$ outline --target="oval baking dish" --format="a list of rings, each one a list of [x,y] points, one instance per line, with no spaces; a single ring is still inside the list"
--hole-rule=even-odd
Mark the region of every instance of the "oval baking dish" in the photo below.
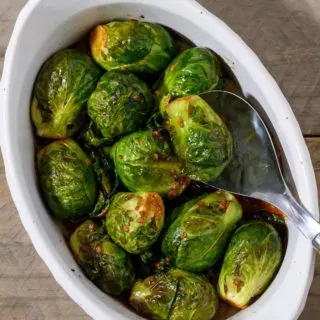
[[[235,75],[245,96],[251,101],[258,101],[274,127],[294,179],[299,196],[304,205],[318,218],[317,190],[311,161],[298,124],[289,105],[275,82],[252,51],[246,46],[244,42],[219,19],[192,0],[164,0],[160,1],[146,0],[93,0],[89,1],[75,0],[29,0],[17,20],[6,54],[0,94],[1,112],[1,145],[9,187],[22,221],[37,251],[48,266],[56,280],[75,301],[94,319],[143,319],[116,300],[100,291],[85,277],[73,258],[58,228],[47,213],[37,188],[34,166],[34,154],[32,130],[29,114],[29,104],[34,80],[41,65],[54,52],[69,45],[85,35],[87,31],[99,22],[116,19],[141,18],[164,25],[178,32],[199,46],[209,47],[220,55]],[[232,317],[233,320],[290,320],[297,319],[303,309],[312,278],[314,265],[314,254],[309,242],[288,222],[289,235],[287,252],[279,273],[266,292],[251,306]]]

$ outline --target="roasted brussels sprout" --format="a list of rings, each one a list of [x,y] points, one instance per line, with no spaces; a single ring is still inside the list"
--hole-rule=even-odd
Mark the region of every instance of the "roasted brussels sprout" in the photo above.
[[[176,98],[196,94],[200,94],[208,90],[221,89],[223,84],[223,79],[221,65],[218,56],[207,48],[195,47],[186,50],[179,54],[170,64],[167,68],[162,79],[159,82],[154,93],[160,109]]]
[[[86,111],[86,104],[89,97],[93,91],[100,76],[100,70],[89,57],[85,54],[72,49],[65,49],[55,54],[44,63],[36,79],[31,107],[31,116],[38,136],[53,139],[64,138],[72,136],[84,123]]]
[[[135,275],[133,267],[128,254],[121,248],[112,242],[108,240],[108,236],[102,233],[102,232],[92,220],[87,220],[77,228],[70,238],[70,246],[78,263],[82,266],[89,278],[95,282],[103,291],[114,295],[118,295],[130,289],[134,283],[135,279]]]
[[[169,257],[171,262],[179,268],[194,272],[201,272],[213,266],[221,257],[227,241],[228,236],[242,216],[242,209],[239,203],[233,195],[227,192],[217,191],[217,192],[201,196],[193,200],[187,202],[173,211],[171,218],[170,224],[164,236],[162,243],[162,252]]]
[[[108,233],[114,241],[128,252],[134,254],[138,254],[147,250],[158,238],[162,229],[164,221],[164,204],[159,194],[152,192],[138,192],[134,193],[124,192],[116,194],[109,208],[106,220],[106,227]]]
[[[184,162],[186,172],[191,179],[204,182],[212,181],[218,177],[231,160],[232,154],[232,137],[225,124],[222,120],[204,100],[198,96],[195,95],[176,99],[164,108],[164,113],[166,121],[165,125],[170,133],[176,154]]]
[[[171,269],[168,273],[151,276],[142,281],[138,280],[135,284],[132,290],[129,301],[139,314],[149,317],[151,319],[162,320],[180,320],[184,319],[203,320],[210,320],[216,313],[218,306],[218,300],[214,289],[210,283],[202,276],[197,275],[177,269]]]
[[[283,254],[283,249],[280,237],[274,227],[267,223],[263,222],[250,222],[237,229],[230,241],[224,260],[218,282],[218,291],[221,298],[227,302],[239,308],[243,308],[247,306],[253,298],[262,293],[270,283],[278,269],[282,260]]]
[[[118,69],[122,71],[130,71],[135,73],[146,74],[156,73],[161,71],[169,64],[175,53],[173,40],[168,32],[161,26],[157,24],[149,23],[133,20],[127,21],[114,21],[104,25],[98,25],[92,32],[90,39],[91,52],[93,57],[98,64],[106,70],[111,70]]]
[[[107,141],[112,141],[115,137],[136,131],[147,119],[151,112],[153,105],[152,103],[153,97],[146,84],[133,74],[120,72],[115,70],[104,74],[100,80],[96,89],[90,97],[88,104],[88,113],[95,125],[96,129],[100,132],[102,137]]]
[[[88,214],[93,208],[95,204],[97,196],[97,189],[96,180],[93,171],[92,162],[87,156],[76,142],[71,139],[60,140],[55,141],[40,150],[37,155],[37,164],[38,176],[44,196],[48,205],[55,217],[62,220],[69,219],[76,219]]]
[[[174,155],[168,143],[159,131],[145,130],[146,131],[136,132],[123,138],[113,145],[111,152],[116,170],[123,184],[132,192],[139,191],[152,192],[156,192],[162,195],[171,198],[177,197],[186,187],[188,183],[187,178],[180,173],[182,168],[181,164]]]

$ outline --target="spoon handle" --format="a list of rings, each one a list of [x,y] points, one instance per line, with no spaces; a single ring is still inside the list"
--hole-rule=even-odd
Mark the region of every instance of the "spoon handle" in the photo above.
[[[289,219],[293,222],[298,229],[304,234],[306,238],[310,240],[314,248],[319,252],[320,250],[320,225],[318,221],[314,218],[310,212],[293,197],[289,190],[286,190],[286,192],[280,195],[272,195],[268,201],[272,203],[285,213]]]

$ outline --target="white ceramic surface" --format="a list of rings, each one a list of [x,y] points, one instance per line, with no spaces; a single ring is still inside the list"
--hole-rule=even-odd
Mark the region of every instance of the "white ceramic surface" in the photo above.
[[[4,158],[7,178],[12,196],[23,223],[37,251],[50,269],[54,277],[70,296],[94,319],[116,320],[133,319],[142,319],[111,297],[104,294],[86,279],[74,261],[58,229],[47,214],[39,195],[35,181],[33,144],[29,112],[29,103],[33,82],[42,63],[54,52],[81,38],[92,26],[102,21],[118,18],[139,18],[142,14],[146,20],[161,23],[179,32],[200,46],[207,46],[222,56],[235,74],[245,95],[256,99],[268,114],[277,133],[287,158],[301,199],[304,205],[318,218],[318,209],[316,183],[310,157],[297,122],[290,107],[275,82],[255,55],[235,33],[216,17],[192,0],[59,0],[30,0],[18,17],[5,59],[0,95],[0,100],[2,115],[1,124],[1,146]],[[311,246],[289,222],[289,245],[283,264],[276,278],[260,299],[247,309],[232,317],[233,320],[296,320],[303,309],[313,275],[314,257]]]

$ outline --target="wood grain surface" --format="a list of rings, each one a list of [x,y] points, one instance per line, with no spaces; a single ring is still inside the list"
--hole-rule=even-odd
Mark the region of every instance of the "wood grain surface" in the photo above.
[[[309,148],[315,169],[319,190],[320,188],[320,6],[320,0],[198,0],[202,5],[222,19],[237,32],[258,55],[279,84],[290,103],[299,122]],[[65,293],[54,280],[47,268],[34,250],[28,237],[21,224],[6,183],[3,162],[0,156],[0,319],[8,320],[15,319],[49,320],[58,319],[90,319]],[[0,75],[2,70],[3,58],[6,48],[16,17],[26,0],[0,0]],[[305,310],[299,320],[320,320],[320,258],[316,263],[315,277],[308,298]]]

